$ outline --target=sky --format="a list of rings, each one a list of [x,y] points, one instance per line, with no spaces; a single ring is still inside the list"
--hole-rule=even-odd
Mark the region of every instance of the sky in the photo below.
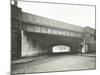
[[[27,2],[18,1],[18,7],[21,7],[22,9],[22,11],[37,15],[53,19],[67,23],[68,23],[79,26],[86,27],[84,26],[89,26],[93,28],[95,28],[95,7],[93,6],[89,6],[75,5],[62,4],[58,4],[44,3]]]

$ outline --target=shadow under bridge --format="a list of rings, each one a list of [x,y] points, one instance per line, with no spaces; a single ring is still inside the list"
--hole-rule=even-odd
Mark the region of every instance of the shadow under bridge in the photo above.
[[[53,53],[52,50],[53,47],[59,45],[63,45],[71,47],[70,48],[70,53],[76,53],[80,52],[81,48],[81,43],[80,45],[81,41],[81,38],[70,37],[66,36],[55,35],[47,34],[40,33],[28,32],[24,31],[23,33],[22,40],[22,56],[37,56],[42,54],[46,54],[49,55],[50,54],[51,55]]]

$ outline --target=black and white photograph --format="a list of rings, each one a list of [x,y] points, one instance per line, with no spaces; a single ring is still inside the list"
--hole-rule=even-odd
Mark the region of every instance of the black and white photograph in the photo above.
[[[96,68],[96,6],[94,5],[88,5],[63,3],[49,2],[34,1],[22,0],[11,0],[11,5],[10,3],[11,9],[11,73],[12,75],[17,74],[29,74],[51,72],[63,72],[63,71],[67,72],[72,71],[91,70],[95,70]]]

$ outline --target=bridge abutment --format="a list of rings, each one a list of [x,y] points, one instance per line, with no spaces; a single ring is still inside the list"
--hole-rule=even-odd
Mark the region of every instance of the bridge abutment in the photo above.
[[[23,31],[22,31],[21,35],[22,33],[22,57],[31,56],[36,56],[48,53],[48,49],[47,51],[44,46],[44,49],[42,45],[44,44],[40,42],[42,41],[38,40],[38,38],[36,38],[33,36],[28,36],[28,33]]]

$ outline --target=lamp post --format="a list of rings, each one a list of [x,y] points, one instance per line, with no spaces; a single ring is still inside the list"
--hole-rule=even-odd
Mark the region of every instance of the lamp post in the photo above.
[[[83,42],[81,44],[83,45],[82,50],[81,52],[84,53],[86,53],[88,49],[86,48],[88,48],[86,44],[85,32],[83,35]]]

